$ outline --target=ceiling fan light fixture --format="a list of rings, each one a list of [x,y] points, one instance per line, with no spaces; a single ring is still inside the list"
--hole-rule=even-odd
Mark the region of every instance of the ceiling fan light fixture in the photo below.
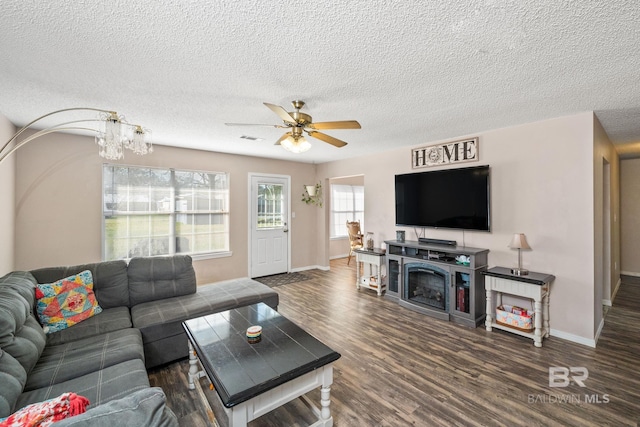
[[[225,123],[229,126],[265,126],[278,128],[289,129],[275,143],[275,145],[280,145],[289,151],[295,153],[302,153],[307,151],[311,148],[311,144],[302,136],[305,131],[310,137],[318,139],[331,145],[338,148],[346,146],[346,142],[321,132],[318,130],[345,129],[361,129],[360,124],[355,120],[350,120],[323,122],[314,122],[311,116],[299,110],[306,104],[302,100],[291,101],[295,111],[291,112],[286,111],[283,107],[265,102],[264,104],[282,119],[282,124],[274,125],[243,124],[241,123]]]
[[[302,136],[296,138],[290,135],[280,142],[281,146],[287,150],[293,153],[302,153],[307,151],[311,148],[311,144]]]

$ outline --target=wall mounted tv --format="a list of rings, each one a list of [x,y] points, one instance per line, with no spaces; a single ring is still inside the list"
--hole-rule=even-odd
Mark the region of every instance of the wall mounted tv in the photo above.
[[[396,226],[403,226],[443,228],[469,230],[490,231],[490,170],[488,165],[474,167],[439,170],[397,175],[395,177],[395,194]]]

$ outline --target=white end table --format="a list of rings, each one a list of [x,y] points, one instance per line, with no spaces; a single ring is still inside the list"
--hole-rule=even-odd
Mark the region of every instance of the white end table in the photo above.
[[[356,289],[360,289],[362,287],[376,291],[378,296],[381,296],[383,291],[386,291],[386,284],[381,274],[381,269],[384,264],[385,266],[386,255],[386,251],[376,248],[371,250],[363,249],[358,249],[354,250],[356,257]],[[361,263],[368,264],[369,270],[369,274],[361,275]],[[375,273],[374,275],[373,268],[375,266]]]
[[[482,273],[485,277],[486,303],[486,318],[485,322],[486,330],[490,331],[494,328],[507,331],[533,339],[535,347],[542,347],[542,339],[549,336],[549,305],[550,285],[556,277],[550,274],[531,272],[527,275],[520,276],[511,273],[511,269],[503,267],[494,267]],[[533,299],[534,303],[534,332],[526,332],[507,326],[499,324],[495,321],[495,313],[496,307],[502,305],[502,293]],[[495,292],[497,301],[492,300]]]

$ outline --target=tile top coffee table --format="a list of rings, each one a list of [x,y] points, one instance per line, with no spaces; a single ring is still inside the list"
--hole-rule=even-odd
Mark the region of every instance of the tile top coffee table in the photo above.
[[[206,374],[217,392],[228,420],[228,425],[233,427],[244,426],[250,421],[296,398],[300,397],[317,387],[321,387],[321,409],[306,401],[319,418],[312,426],[333,426],[333,421],[329,410],[330,398],[330,389],[333,379],[333,363],[341,356],[264,303],[259,303],[185,321],[183,325],[189,339],[190,355],[189,388],[195,388],[194,382]],[[247,328],[254,325],[262,326],[262,333],[259,342],[246,338]],[[198,371],[198,358],[204,371]]]

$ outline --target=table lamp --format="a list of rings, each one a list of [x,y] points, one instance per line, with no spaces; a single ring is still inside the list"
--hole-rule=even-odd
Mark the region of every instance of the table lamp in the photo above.
[[[529,274],[528,270],[522,268],[521,255],[521,249],[531,249],[526,239],[525,234],[521,233],[517,233],[513,235],[512,240],[508,246],[513,249],[518,249],[518,267],[511,269],[512,274],[520,276]]]

